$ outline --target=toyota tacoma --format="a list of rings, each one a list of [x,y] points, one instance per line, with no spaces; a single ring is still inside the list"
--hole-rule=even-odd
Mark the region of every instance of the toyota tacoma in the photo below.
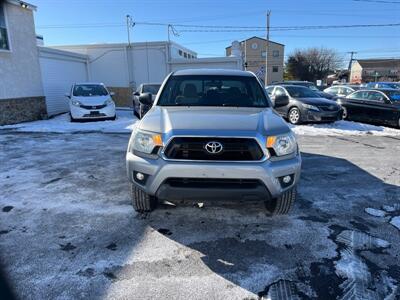
[[[267,210],[272,214],[287,214],[296,199],[296,186],[299,180],[301,167],[301,158],[295,136],[283,119],[275,111],[262,85],[253,73],[239,70],[215,70],[200,69],[178,71],[168,74],[153,104],[152,95],[147,93],[141,95],[139,101],[145,105],[153,106],[138,124],[130,138],[126,158],[127,173],[131,184],[132,205],[137,212],[148,212],[154,209],[159,201],[171,201],[192,200],[196,201],[221,199],[249,201],[260,200],[265,202]],[[279,107],[288,105],[288,96],[275,97],[274,106]]]

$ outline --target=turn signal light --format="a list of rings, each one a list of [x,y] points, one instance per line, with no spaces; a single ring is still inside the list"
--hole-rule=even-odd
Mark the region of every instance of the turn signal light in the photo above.
[[[161,146],[163,145],[162,138],[160,134],[156,135],[153,135],[152,138],[155,146]]]
[[[270,136],[267,138],[266,147],[268,148],[272,148],[274,145],[276,141],[276,136]]]

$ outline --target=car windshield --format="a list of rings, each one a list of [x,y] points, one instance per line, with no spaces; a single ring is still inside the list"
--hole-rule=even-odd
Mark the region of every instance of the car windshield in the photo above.
[[[75,85],[74,88],[73,92],[73,96],[83,97],[100,96],[105,96],[109,94],[103,85],[93,84],[83,84],[81,85]]]
[[[143,90],[142,88],[143,93],[150,93],[155,95],[156,94],[157,94],[159,89],[161,85],[157,84],[154,84],[150,85],[143,85]]]
[[[229,76],[207,75],[186,75],[184,76],[174,76],[169,79],[163,90],[157,105],[164,106],[210,106],[255,107],[268,107],[269,103],[266,95],[256,78],[245,76]]]
[[[386,92],[386,94],[390,99],[391,101],[396,102],[400,102],[400,91],[389,91],[391,92]]]
[[[313,91],[309,88],[304,87],[300,86],[287,86],[285,87],[291,97],[296,98],[318,98],[319,96],[318,94]]]

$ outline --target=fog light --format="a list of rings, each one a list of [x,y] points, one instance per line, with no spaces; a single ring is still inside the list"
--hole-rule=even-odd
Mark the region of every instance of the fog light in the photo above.
[[[285,184],[287,184],[291,182],[291,176],[284,176],[283,179],[282,179]]]
[[[139,172],[137,173],[136,174],[136,178],[140,181],[141,181],[145,178],[144,174],[143,174]]]

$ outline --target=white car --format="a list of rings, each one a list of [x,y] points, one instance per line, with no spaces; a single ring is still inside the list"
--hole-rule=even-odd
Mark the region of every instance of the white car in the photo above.
[[[70,93],[65,95],[68,99],[70,111],[71,122],[76,121],[95,119],[98,120],[115,120],[116,116],[115,104],[111,97],[115,94],[113,92],[109,92],[103,83],[76,83],[71,88]]]

